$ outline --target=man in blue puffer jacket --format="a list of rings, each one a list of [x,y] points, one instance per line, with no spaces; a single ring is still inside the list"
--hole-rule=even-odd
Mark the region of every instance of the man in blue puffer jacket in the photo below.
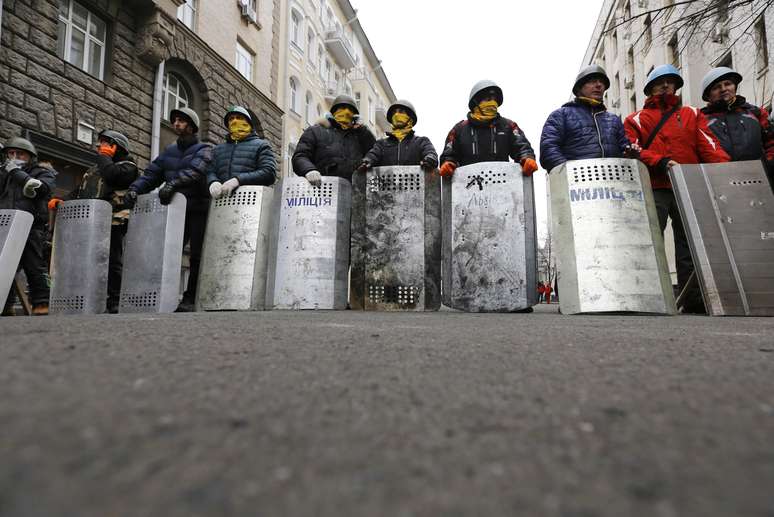
[[[199,268],[206,226],[209,202],[205,180],[205,176],[212,158],[212,145],[198,140],[199,117],[192,109],[186,107],[171,110],[170,117],[174,131],[178,138],[176,142],[169,145],[146,168],[144,174],[131,184],[125,197],[125,204],[129,209],[135,204],[138,195],[149,192],[163,183],[158,193],[161,204],[169,204],[176,192],[183,194],[187,201],[184,228],[184,242],[190,245],[190,269],[187,288],[176,312],[190,312],[194,310]]]
[[[550,114],[544,126],[541,137],[540,150],[540,165],[548,172],[567,161],[580,159],[622,157],[637,157],[639,146],[633,146],[626,137],[622,123],[619,117],[607,111],[602,101],[605,92],[610,86],[610,81],[603,69],[597,65],[590,65],[579,73],[572,91],[576,98]]]
[[[275,156],[268,141],[258,137],[255,131],[255,124],[249,111],[242,106],[234,106],[229,109],[224,118],[224,124],[229,132],[226,142],[215,147],[212,161],[207,172],[207,180],[210,194],[213,199],[231,195],[240,185],[260,185],[269,186],[275,184],[277,165]]]

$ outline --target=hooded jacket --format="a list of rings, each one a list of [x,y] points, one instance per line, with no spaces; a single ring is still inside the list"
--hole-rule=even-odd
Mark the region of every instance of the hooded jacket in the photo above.
[[[543,128],[540,145],[540,163],[547,172],[567,161],[580,159],[622,157],[625,149],[630,143],[625,134],[623,124],[619,117],[609,112],[603,104],[592,106],[576,99],[551,113]]]
[[[730,156],[732,161],[738,161],[764,159],[769,162],[774,161],[774,131],[771,130],[768,119],[768,112],[763,108],[755,106],[747,102],[743,96],[737,96],[735,100],[730,106],[723,101],[708,105],[701,110],[706,116],[709,127],[718,139],[722,147]]]
[[[529,142],[523,132],[515,122],[503,117],[498,114],[493,120],[485,122],[476,121],[468,114],[467,120],[461,121],[454,126],[447,136],[443,152],[440,159],[441,163],[449,161],[461,166],[482,162],[493,161],[509,161],[509,157],[518,162],[526,158],[535,158],[535,154]]]
[[[301,177],[313,170],[317,170],[324,176],[337,176],[350,180],[355,169],[368,151],[372,148],[376,141],[375,137],[366,126],[359,126],[346,130],[342,129],[331,115],[327,114],[325,119],[306,129],[300,138],[292,158],[292,164],[294,172]]]
[[[56,171],[48,164],[31,162],[18,169],[7,172],[4,168],[0,168],[0,209],[13,209],[25,211],[34,216],[33,226],[44,226],[48,221],[48,209],[47,205],[56,184]],[[36,189],[36,196],[32,198],[25,197],[22,190],[28,178],[33,178],[42,182],[41,186]]]
[[[405,138],[401,141],[391,134],[384,138],[378,140],[365,157],[373,167],[402,165],[413,166],[420,165],[420,162],[426,157],[430,157],[436,167],[438,163],[437,154],[433,145],[427,137],[418,136],[412,131],[407,134]]]
[[[728,162],[730,158],[707,125],[707,120],[698,108],[681,105],[681,99],[675,95],[659,95],[647,97],[643,109],[629,115],[624,122],[624,128],[628,139],[632,142],[642,145],[647,141],[651,132],[658,124],[664,114],[675,107],[678,107],[658,132],[648,149],[643,149],[639,158],[650,168],[651,184],[654,189],[671,189],[671,183],[668,176],[667,163],[672,160],[682,164],[716,163]]]
[[[228,137],[226,143],[220,144],[214,148],[212,160],[207,171],[207,185],[217,181],[221,183],[236,177],[240,185],[260,185],[269,186],[274,184],[276,180],[277,164],[274,154],[269,143],[253,133],[237,143]]]
[[[186,137],[181,137],[174,143],[167,146],[161,154],[148,165],[143,175],[133,182],[129,189],[141,194],[146,193],[166,182],[175,185],[176,191],[185,195],[188,201],[188,209],[195,207],[206,210],[209,195],[205,181],[207,169],[212,159],[212,144],[200,142],[197,135],[191,135]]]

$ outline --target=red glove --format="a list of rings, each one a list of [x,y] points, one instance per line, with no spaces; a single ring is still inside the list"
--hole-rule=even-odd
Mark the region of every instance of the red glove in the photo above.
[[[47,206],[50,211],[56,210],[60,204],[61,205],[64,201],[62,199],[56,198],[51,198]]]
[[[525,158],[521,160],[522,172],[524,176],[530,176],[539,169],[537,163],[534,159],[530,158]]]
[[[458,166],[452,162],[446,161],[440,166],[439,172],[440,176],[445,177],[451,177]]]
[[[112,158],[115,155],[117,147],[115,144],[111,145],[106,143],[100,143],[97,150],[98,154],[104,155]]]

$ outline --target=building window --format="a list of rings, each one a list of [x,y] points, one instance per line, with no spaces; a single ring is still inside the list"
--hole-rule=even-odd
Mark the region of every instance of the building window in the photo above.
[[[180,5],[177,9],[177,18],[186,26],[190,29],[194,30],[194,23],[196,11],[196,0],[186,0],[184,4]]]
[[[59,57],[86,72],[100,79],[104,78],[105,52],[106,34],[107,30],[106,23],[74,0],[59,0],[59,15],[57,48]]]
[[[644,22],[643,44],[645,49],[649,48],[652,42],[652,22],[651,15],[649,14],[645,17]]]
[[[297,83],[294,78],[290,78],[289,83],[289,91],[290,95],[289,102],[289,109],[292,111],[297,113]]]
[[[291,11],[291,29],[290,33],[291,37],[291,42],[300,49],[301,18],[299,14],[295,11]]]
[[[254,58],[253,53],[237,41],[236,48],[236,56],[235,67],[244,77],[250,81],[253,79],[253,64]]]
[[[729,50],[718,62],[716,66],[719,67],[726,67],[734,69],[733,68],[733,59],[731,51]]]
[[[191,97],[188,87],[180,77],[173,73],[167,73],[165,77],[164,86],[164,111],[163,115],[165,120],[169,120],[168,118],[171,110],[185,107],[189,107]]]
[[[306,123],[309,125],[314,116],[312,112],[312,94],[308,91],[305,98],[306,103],[305,106],[305,111]]]
[[[675,33],[670,40],[668,44],[667,49],[668,54],[667,56],[668,62],[678,69],[681,67],[679,45],[677,33]]]
[[[322,78],[323,69],[323,65],[324,59],[323,61],[324,51],[322,45],[318,46],[318,55],[319,73]]]
[[[318,119],[322,117],[322,109],[320,104],[317,104],[316,109],[316,114]]]
[[[314,34],[310,29],[307,35],[307,45],[306,50],[308,54],[308,59],[313,63],[314,53]]]
[[[373,125],[375,121],[375,106],[373,101],[372,98],[368,97],[368,108],[369,118],[368,116],[369,123]]]
[[[757,47],[756,50],[756,71],[759,73],[767,69],[769,61],[767,39],[764,16],[762,16],[755,25],[755,42]]]

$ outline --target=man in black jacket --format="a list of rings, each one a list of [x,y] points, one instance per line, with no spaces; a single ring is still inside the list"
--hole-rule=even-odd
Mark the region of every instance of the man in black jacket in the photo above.
[[[419,165],[427,171],[433,171],[438,166],[438,158],[434,147],[428,138],[415,135],[413,128],[417,122],[416,112],[412,104],[406,100],[398,100],[389,107],[386,118],[391,122],[392,131],[388,133],[386,138],[378,140],[365,157],[358,168],[358,172],[364,172],[372,167],[399,165]]]
[[[320,186],[322,176],[338,176],[351,181],[352,174],[359,165],[366,152],[372,148],[375,142],[375,137],[367,127],[359,123],[357,106],[352,98],[346,95],[341,95],[334,99],[330,114],[326,114],[325,119],[306,129],[300,138],[292,158],[292,165],[295,173],[306,178],[312,185]]]
[[[49,294],[48,263],[44,249],[46,240],[48,217],[48,202],[55,187],[56,173],[52,168],[37,163],[37,152],[32,143],[23,138],[15,137],[7,142],[3,150],[4,162],[0,170],[0,208],[21,210],[33,214],[34,220],[20,262],[28,281],[33,315],[48,315]],[[3,314],[12,314],[13,296],[9,294]]]
[[[150,163],[143,174],[130,186],[126,196],[127,206],[133,206],[139,194],[147,193],[164,183],[158,193],[160,202],[165,205],[170,203],[174,194],[178,192],[186,197],[186,214],[184,230],[184,243],[190,243],[190,268],[187,288],[176,312],[192,312],[194,308],[201,255],[205,233],[209,203],[209,195],[205,179],[212,157],[213,146],[198,139],[199,117],[190,107],[171,110],[170,119],[178,139],[164,149],[161,154]]]
[[[109,313],[116,313],[118,309],[120,293],[122,269],[123,241],[127,231],[129,211],[124,205],[124,198],[130,185],[137,179],[138,173],[137,165],[129,153],[129,142],[127,137],[119,132],[111,130],[103,130],[98,136],[96,164],[86,171],[79,186],[65,198],[68,199],[100,199],[111,203],[113,213],[111,231],[108,276],[108,286],[107,309]],[[63,200],[53,199],[51,205],[58,206]]]
[[[503,91],[493,81],[483,80],[475,84],[469,96],[469,112],[466,119],[456,124],[448,134],[441,158],[440,176],[452,176],[457,167],[481,162],[496,161],[508,162],[510,157],[520,163],[524,176],[530,176],[538,169],[533,149],[523,132],[515,122],[501,116],[497,111],[503,102]]]

